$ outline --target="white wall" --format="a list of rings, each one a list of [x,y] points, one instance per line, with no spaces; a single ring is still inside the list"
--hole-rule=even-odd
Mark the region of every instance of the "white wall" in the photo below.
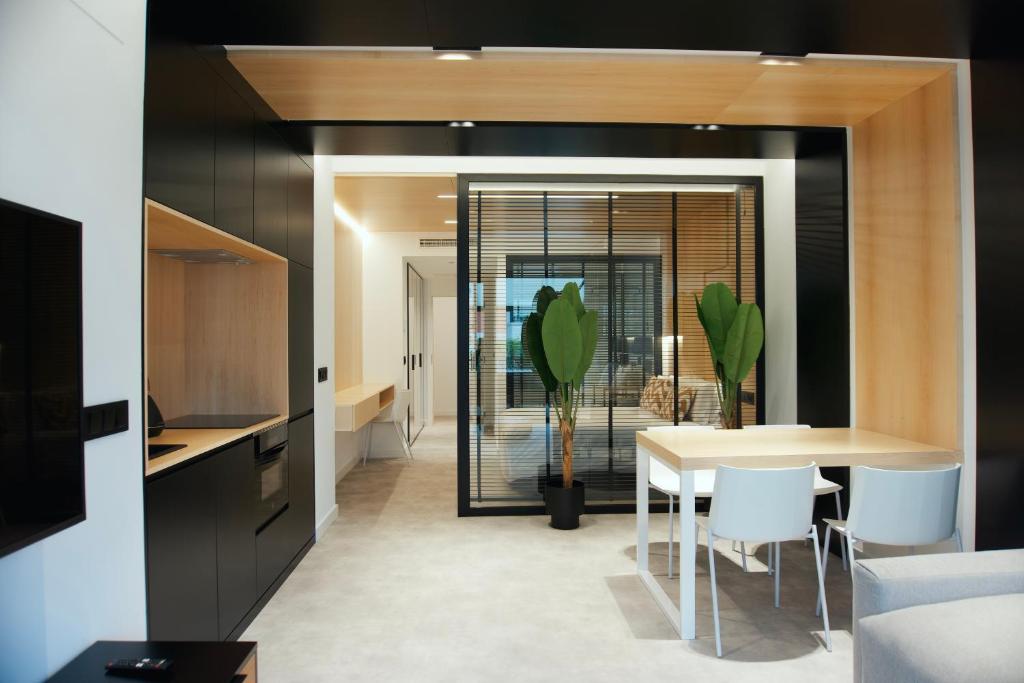
[[[0,680],[6,682],[37,681],[45,678],[97,639],[142,639],[146,637],[142,483],[141,382],[141,259],[143,86],[145,2],[41,0],[3,0],[0,11],[0,197],[83,222],[84,401],[87,405],[122,399],[129,399],[130,431],[85,443],[87,520],[0,560]]]
[[[456,298],[452,296],[436,296],[436,291],[432,300],[433,312],[432,324],[433,328],[432,360],[433,388],[433,416],[454,417],[457,412],[457,329],[458,320]]]
[[[314,163],[314,363],[317,368],[328,367],[328,381],[315,383],[314,392],[315,496],[316,535],[318,540],[338,514],[335,496],[335,411],[334,404],[335,302],[334,190],[334,179],[330,169],[330,157],[315,156]]]
[[[584,158],[534,157],[413,157],[391,156],[334,156],[331,162],[334,173],[425,174],[491,173],[530,174],[712,175],[761,176],[764,182],[764,208],[766,359],[766,420],[770,423],[791,423],[796,421],[795,193],[794,161],[788,160]],[[402,309],[387,302],[401,301],[403,281],[400,254],[411,255],[421,234],[387,233],[376,235],[364,253],[364,380],[394,381],[402,375]],[[373,312],[370,303],[382,310]]]

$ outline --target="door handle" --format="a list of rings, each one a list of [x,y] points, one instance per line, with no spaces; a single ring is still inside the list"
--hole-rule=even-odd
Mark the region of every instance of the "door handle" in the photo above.
[[[416,356],[412,354],[411,359],[411,368],[414,372],[416,369]]]

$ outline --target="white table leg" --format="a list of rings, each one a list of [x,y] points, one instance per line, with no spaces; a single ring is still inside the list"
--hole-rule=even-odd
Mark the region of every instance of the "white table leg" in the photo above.
[[[636,548],[637,558],[637,573],[643,575],[649,569],[648,554],[649,498],[649,454],[644,448],[638,448],[636,463],[636,502],[637,544]]]
[[[696,630],[695,599],[696,548],[694,472],[690,470],[682,470],[680,474],[680,482],[678,507],[680,536],[679,587],[679,631],[681,639],[694,639]]]
[[[677,607],[649,570],[648,534],[649,528],[649,463],[650,453],[642,447],[637,448],[637,488],[636,492],[637,510],[637,572],[640,579],[682,638],[691,639],[695,638],[695,552],[694,477],[692,470],[680,473],[682,495],[679,509],[680,519],[680,533],[680,556],[679,573],[681,610]]]

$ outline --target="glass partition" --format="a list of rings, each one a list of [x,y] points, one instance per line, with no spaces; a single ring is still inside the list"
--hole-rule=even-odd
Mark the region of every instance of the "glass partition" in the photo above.
[[[574,444],[575,477],[587,483],[587,506],[630,506],[635,496],[635,432],[653,425],[718,422],[719,414],[712,366],[693,300],[708,282],[725,281],[743,300],[760,302],[758,182],[718,184],[578,183],[547,185],[525,182],[463,183],[465,216],[460,235],[468,244],[468,286],[459,304],[468,307],[469,347],[463,353],[469,368],[468,402],[460,406],[460,419],[468,423],[468,441],[459,445],[464,475],[460,480],[460,509],[497,512],[542,505],[545,481],[561,474],[560,436],[551,402],[529,361],[521,337],[523,321],[534,310],[537,291],[546,284],[560,291],[570,280],[579,286],[586,306],[599,312],[599,339],[594,361],[586,376]],[[741,413],[744,424],[756,423],[761,407],[761,364],[742,388]]]

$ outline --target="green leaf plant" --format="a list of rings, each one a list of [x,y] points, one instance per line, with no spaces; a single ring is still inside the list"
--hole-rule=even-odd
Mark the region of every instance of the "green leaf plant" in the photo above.
[[[569,282],[560,293],[548,286],[541,288],[535,298],[537,310],[529,315],[523,326],[522,338],[527,349],[528,355],[546,390],[556,394],[555,407],[562,439],[563,475],[563,486],[571,489],[573,478],[573,439],[578,411],[582,403],[582,387],[586,373],[592,363],[597,343],[598,327],[598,313],[586,310],[577,284]]]
[[[694,296],[698,318],[705,332],[716,378],[717,395],[721,411],[721,422],[724,429],[738,428],[736,411],[740,386],[759,357],[764,343],[764,330],[761,312],[755,303],[738,303],[730,288],[720,281],[706,285],[700,300]]]

